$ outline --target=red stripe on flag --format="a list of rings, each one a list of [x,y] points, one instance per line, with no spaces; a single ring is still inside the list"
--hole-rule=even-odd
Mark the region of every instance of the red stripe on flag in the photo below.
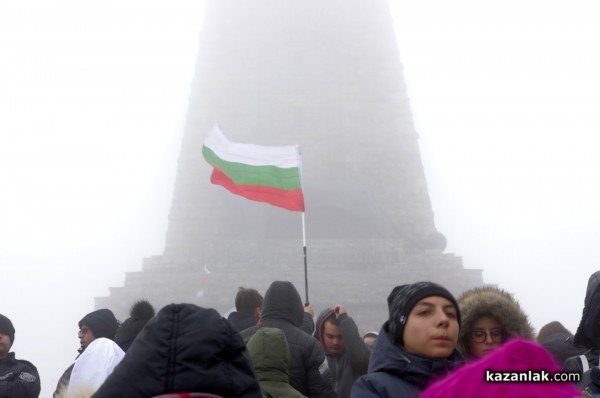
[[[272,205],[284,208],[293,211],[299,211],[303,212],[305,209],[302,189],[288,190],[284,190],[266,186],[246,185],[238,185],[218,168],[213,166],[213,171],[211,175],[211,183],[222,186],[234,194],[242,196],[250,200],[268,203]]]

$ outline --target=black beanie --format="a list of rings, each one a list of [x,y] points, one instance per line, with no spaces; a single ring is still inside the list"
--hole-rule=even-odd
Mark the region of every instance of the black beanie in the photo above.
[[[113,340],[119,325],[119,323],[110,309],[101,309],[96,311],[95,311],[88,314],[81,319],[78,324],[80,328],[84,325],[89,327],[96,338],[107,338]]]
[[[0,313],[0,332],[1,332],[5,334],[10,338],[11,342],[11,347],[14,343],[14,340],[15,330],[13,325],[9,318],[8,318]]]
[[[432,282],[417,282],[417,283],[398,286],[394,288],[388,297],[389,317],[389,327],[390,335],[393,344],[403,346],[403,332],[410,312],[417,303],[424,298],[434,296],[439,296],[447,299],[453,304],[456,310],[458,323],[460,327],[460,315],[458,303],[454,297],[447,289],[442,286]]]
[[[155,314],[155,311],[152,305],[146,300],[141,300],[134,303],[130,311],[130,317],[123,322],[117,331],[114,340],[120,346],[134,339],[143,328],[149,320],[153,318]]]

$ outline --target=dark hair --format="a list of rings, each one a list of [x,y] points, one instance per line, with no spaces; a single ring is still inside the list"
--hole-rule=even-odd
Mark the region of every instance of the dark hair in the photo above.
[[[568,334],[571,338],[574,335],[567,329],[561,323],[557,321],[552,321],[544,326],[540,329],[536,339],[537,343],[541,343],[547,338],[554,334],[561,333]]]
[[[263,303],[263,298],[261,294],[255,289],[251,288],[245,288],[240,286],[235,298],[235,306],[237,312],[250,315],[254,315],[256,308],[262,307]]]
[[[328,321],[332,324],[336,326],[340,326],[340,322],[336,315],[334,311],[331,311],[331,312],[325,319],[324,318],[322,323],[323,325]]]

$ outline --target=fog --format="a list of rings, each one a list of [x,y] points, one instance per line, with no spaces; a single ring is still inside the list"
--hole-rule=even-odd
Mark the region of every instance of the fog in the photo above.
[[[12,319],[16,329],[14,352],[37,365],[42,379],[42,396],[50,396],[62,371],[74,360],[78,346],[76,322],[93,309],[95,296],[107,296],[109,286],[122,286],[126,271],[140,271],[142,258],[162,253],[204,3],[188,0],[172,3],[134,0],[94,2],[56,1],[1,2],[0,9],[0,222],[1,313]],[[466,268],[482,268],[485,282],[496,284],[515,294],[537,328],[558,319],[574,332],[580,317],[587,278],[600,264],[596,243],[600,232],[600,159],[597,154],[600,119],[600,53],[600,7],[590,1],[391,1],[399,47],[437,227],[448,239],[447,252],[460,255]]]

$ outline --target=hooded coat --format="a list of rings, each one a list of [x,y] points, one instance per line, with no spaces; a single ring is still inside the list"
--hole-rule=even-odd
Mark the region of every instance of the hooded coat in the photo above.
[[[574,343],[577,345],[595,349],[600,348],[600,270],[590,276],[584,301],[584,307],[581,320],[577,330],[574,336]]]
[[[575,345],[587,348],[584,354],[590,368],[599,365],[600,345],[600,270],[591,275],[588,281],[581,320],[577,330],[573,338]],[[577,355],[566,359],[563,366],[565,371],[583,374],[584,370],[581,358]]]
[[[315,338],[300,329],[304,318],[304,308],[300,296],[292,283],[287,281],[274,281],[265,294],[260,324],[242,331],[241,335],[247,342],[257,330],[263,327],[268,327],[281,329],[287,338],[291,355],[291,362],[289,372],[290,385],[304,395],[314,398],[335,397],[335,393],[331,384],[323,378],[319,371],[319,366],[324,362],[325,358],[321,345]]]
[[[371,352],[364,342],[353,319],[346,313],[339,315],[338,319],[344,345],[345,349],[343,353],[336,355],[328,353],[324,341],[324,326],[325,322],[333,313],[333,309],[329,308],[322,311],[317,320],[317,324],[315,336],[322,344],[325,352],[329,371],[331,375],[338,398],[349,398],[351,388],[356,379],[366,373],[368,369],[370,354]]]
[[[458,302],[462,318],[460,331],[458,341],[458,348],[463,354],[466,357],[472,356],[469,343],[470,337],[475,322],[485,316],[489,316],[493,318],[501,324],[509,339],[516,337],[520,337],[528,340],[534,340],[534,331],[529,321],[527,316],[521,308],[519,304],[510,293],[496,287],[484,287],[482,288],[474,288],[464,293],[459,297]]]
[[[391,343],[389,335],[389,320],[383,326],[376,340],[372,351],[367,374],[360,377],[354,384],[351,391],[350,398],[381,398],[416,397],[420,395],[423,389],[435,380],[444,376],[458,364],[463,362],[459,352],[454,350],[449,358],[439,359],[429,358],[406,352],[402,347]]]
[[[290,386],[289,381],[288,372],[291,356],[286,338],[282,331],[278,329],[265,327],[258,330],[250,339],[247,344],[248,351],[252,360],[261,389],[274,398],[301,398],[305,396]]]
[[[170,304],[159,311],[155,317],[149,321],[134,341],[123,359],[93,397],[98,398],[145,398],[157,395],[178,392],[204,392],[226,397],[261,398],[262,394],[244,343],[235,328],[213,309],[204,309],[192,304]]]

